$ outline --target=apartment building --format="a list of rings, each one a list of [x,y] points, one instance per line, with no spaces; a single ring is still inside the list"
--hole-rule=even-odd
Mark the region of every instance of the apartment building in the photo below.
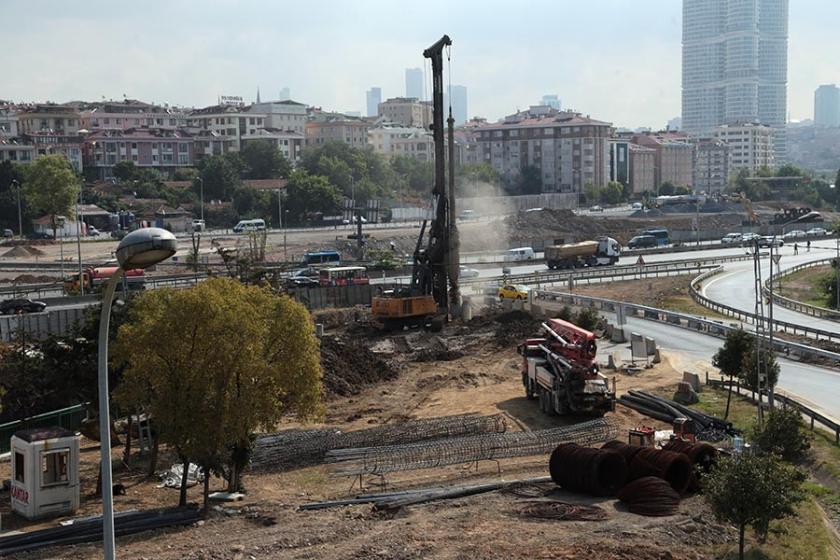
[[[301,103],[287,99],[279,101],[259,102],[250,106],[249,111],[256,114],[265,115],[265,119],[264,124],[266,128],[276,129],[282,131],[291,131],[301,135],[305,135],[307,119],[307,109],[305,105]]]
[[[226,137],[229,141],[228,150],[235,151],[241,151],[243,136],[255,136],[258,130],[265,128],[268,117],[266,113],[259,113],[247,107],[232,105],[217,105],[191,111],[186,117],[186,129],[191,135],[204,137],[221,136]]]
[[[635,196],[645,192],[655,192],[656,188],[655,179],[655,170],[656,150],[630,143],[628,146],[630,163],[629,170],[629,180],[632,192]]]
[[[415,127],[428,128],[432,121],[432,108],[430,103],[421,101],[416,98],[391,98],[379,104],[378,109],[378,115],[388,121],[393,122],[400,123],[406,126]]]
[[[319,109],[310,109],[309,119],[306,125],[306,145],[312,145],[317,146],[332,141],[342,142],[357,148],[365,148],[368,144],[368,132],[371,126],[369,122],[361,118],[347,116],[343,114],[323,111]]]
[[[265,128],[256,130],[254,134],[247,134],[242,136],[242,144],[245,145],[249,142],[258,140],[267,141],[273,145],[285,158],[291,162],[296,162],[300,160],[302,150],[305,144],[305,134],[289,130],[281,130],[273,128]]]
[[[514,184],[522,169],[527,166],[536,167],[540,172],[543,192],[581,193],[585,184],[605,185],[609,180],[609,140],[614,132],[611,123],[596,120],[578,113],[557,110],[546,106],[538,106],[506,117],[503,121],[478,127],[475,132],[477,141],[481,146],[482,160],[490,165],[510,184]]]
[[[668,132],[646,134],[633,134],[631,142],[640,146],[654,149],[654,185],[657,192],[661,185],[666,182],[678,186],[693,188],[693,161],[694,149],[685,136]]]
[[[158,106],[135,100],[126,99],[122,102],[108,102],[84,104],[79,111],[82,128],[90,131],[99,130],[125,130],[133,128],[154,128],[175,130],[185,125],[186,115],[184,111],[166,106]]]
[[[18,117],[14,106],[10,104],[4,104],[0,103],[0,140],[7,138],[14,138],[18,136]]]
[[[696,191],[708,194],[722,193],[728,185],[729,175],[729,146],[719,138],[702,138],[692,141],[695,149],[694,156],[694,187]]]
[[[719,127],[715,130],[715,138],[720,140],[727,144],[729,149],[729,174],[746,167],[753,174],[763,167],[771,168],[775,166],[774,130],[767,126],[751,123],[746,124],[726,125]]]
[[[72,106],[47,103],[21,107],[17,111],[19,134],[30,134],[49,131],[64,135],[76,135],[82,127],[80,113]]]
[[[368,142],[376,153],[389,157],[397,155],[405,155],[423,161],[431,161],[433,157],[433,141],[431,133],[427,130],[422,128],[404,126],[399,123],[382,122],[368,130]]]
[[[89,176],[99,179],[106,179],[113,176],[113,166],[120,162],[130,161],[140,168],[151,168],[156,169],[166,176],[171,176],[177,168],[195,165],[195,149],[193,137],[181,130],[139,129],[97,131],[90,134],[85,140],[85,158]]]

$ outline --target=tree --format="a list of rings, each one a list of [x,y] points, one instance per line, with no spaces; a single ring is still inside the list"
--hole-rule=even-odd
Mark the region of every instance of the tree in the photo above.
[[[759,379],[758,375],[759,361],[756,355],[756,350],[754,347],[749,353],[744,356],[744,360],[742,366],[741,378],[745,386],[754,391],[759,391]],[[761,354],[761,369],[767,376],[767,381],[761,384],[761,389],[765,391],[777,384],[780,368],[773,353],[768,348],[764,348]]]
[[[683,186],[677,186],[679,187],[675,187],[674,192],[675,195],[690,195],[692,190],[687,187]]]
[[[286,204],[290,219],[295,223],[304,223],[310,214],[320,212],[326,215],[333,215],[341,209],[341,196],[337,188],[329,183],[325,177],[309,175],[304,170],[296,170],[291,175],[286,186]]]
[[[659,186],[658,194],[662,196],[670,196],[674,195],[676,187],[671,182],[665,181]]]
[[[543,186],[541,172],[539,168],[533,165],[529,165],[522,168],[519,175],[516,180],[515,187],[516,194],[524,195],[531,194],[540,194]]]
[[[732,523],[739,528],[739,558],[744,559],[745,537],[746,526],[752,526],[762,538],[766,534],[770,521],[795,514],[794,506],[804,498],[802,487],[803,476],[793,468],[783,463],[773,456],[736,455],[718,460],[712,471],[703,478],[704,493],[718,519]]]
[[[788,462],[800,462],[805,458],[810,447],[811,435],[805,428],[799,411],[791,406],[782,408],[775,408],[770,411],[766,420],[762,426],[755,426],[753,430],[753,441],[761,451],[774,454]]]
[[[69,214],[78,196],[79,190],[79,180],[68,160],[59,155],[51,155],[39,158],[31,166],[24,188],[24,192],[27,202],[31,207],[49,215],[54,236],[57,236],[57,216],[64,214]]]
[[[305,420],[320,415],[321,377],[318,343],[310,316],[302,305],[287,297],[275,295],[267,288],[248,286],[227,278],[213,278],[186,290],[163,289],[146,292],[138,298],[127,323],[120,328],[114,351],[114,361],[125,364],[125,379],[116,395],[119,404],[150,413],[162,443],[170,444],[186,468],[194,461],[208,473],[226,467],[230,491],[241,489],[241,471],[247,462],[251,437],[258,428],[270,429],[285,414],[294,414]],[[186,503],[186,490],[183,486],[179,503]]]
[[[621,183],[614,181],[610,181],[601,191],[601,201],[606,204],[618,204],[622,200],[624,193],[624,188]]]
[[[258,139],[245,142],[240,154],[244,165],[245,176],[250,179],[267,179],[279,177],[287,177],[291,172],[291,164],[275,146],[268,139]]]
[[[731,330],[727,335],[724,344],[712,358],[712,365],[720,370],[725,375],[729,377],[730,384],[728,394],[726,409],[724,418],[728,418],[732,392],[732,382],[734,377],[740,377],[745,357],[752,352],[754,345],[754,336],[741,329]]]
[[[589,331],[593,331],[597,328],[600,318],[597,310],[593,307],[583,307],[576,316],[573,322],[579,327]]]
[[[196,177],[198,177],[199,173],[197,169],[192,167],[187,167],[185,168],[177,168],[173,175],[173,180],[178,181],[195,181]]]
[[[0,227],[13,229],[19,235],[23,233],[18,231],[18,185],[24,185],[26,168],[3,159],[0,163]],[[21,195],[21,215],[24,229],[31,216],[26,201]],[[17,184],[12,182],[17,180]]]
[[[137,169],[133,161],[121,161],[115,164],[113,168],[113,176],[123,182],[125,182],[134,179]]]
[[[200,170],[200,175],[203,182],[204,195],[206,199],[212,199],[227,200],[240,183],[239,173],[235,165],[230,158],[220,155],[213,155],[203,161]],[[195,186],[197,194],[199,191],[199,185],[196,180]]]

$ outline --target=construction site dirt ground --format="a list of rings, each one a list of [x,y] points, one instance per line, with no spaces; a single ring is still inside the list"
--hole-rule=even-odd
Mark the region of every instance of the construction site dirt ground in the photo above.
[[[352,496],[354,479],[331,476],[329,467],[323,465],[275,473],[245,475],[246,500],[222,506],[223,511],[213,511],[207,521],[187,528],[177,528],[117,539],[120,559],[248,559],[252,558],[395,559],[470,559],[583,558],[630,559],[711,558],[734,542],[735,532],[715,522],[702,497],[685,498],[677,515],[663,518],[642,517],[627,512],[616,500],[591,498],[566,492],[549,483],[529,490],[527,497],[499,492],[405,508],[395,512],[377,512],[367,505],[306,512],[296,510],[302,503]],[[519,371],[521,359],[514,348],[538,323],[514,313],[510,320],[477,319],[468,327],[449,327],[439,335],[413,331],[390,337],[361,328],[337,328],[325,335],[344,337],[375,350],[397,373],[387,381],[371,383],[348,395],[329,398],[323,423],[351,431],[409,418],[468,413],[505,414],[509,430],[541,429],[581,420],[541,415],[535,402],[525,399]],[[547,455],[399,473],[387,477],[388,490],[547,476]],[[178,500],[177,490],[158,487],[158,480],[145,478],[145,460],[137,459],[129,468],[121,463],[122,447],[114,447],[115,481],[126,485],[126,496],[116,496],[116,510],[174,506]],[[554,499],[574,503],[599,505],[608,512],[606,522],[548,521],[524,517],[519,510],[532,499]],[[673,388],[683,375],[665,356],[662,363],[632,375],[618,373],[617,390]],[[83,440],[82,507],[76,515],[97,515],[102,503],[93,498],[99,450],[95,442]],[[80,560],[100,558],[100,545],[90,544],[19,554],[18,559],[69,558]],[[612,416],[620,420],[622,440],[628,428],[640,425],[666,426],[620,406]],[[4,530],[21,524],[17,517],[8,517],[8,499],[2,506]],[[626,348],[603,344],[602,358],[615,351],[627,353]],[[187,492],[191,502],[200,503],[200,488],[196,485]],[[164,449],[159,465],[163,469],[175,461]],[[9,463],[0,464],[0,479],[9,477]],[[224,489],[222,480],[213,478],[211,491]],[[374,492],[379,479],[365,480]],[[54,519],[36,526],[54,526]],[[299,426],[291,421],[280,428]]]

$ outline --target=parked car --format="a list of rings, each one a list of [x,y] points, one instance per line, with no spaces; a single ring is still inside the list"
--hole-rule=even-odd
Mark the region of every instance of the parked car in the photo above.
[[[14,237],[14,233],[13,230],[7,228],[3,230],[3,237],[7,238],[11,238]]]
[[[744,233],[740,239],[742,246],[749,246],[754,245],[755,241],[761,237],[755,233]]]
[[[805,231],[801,230],[793,230],[788,232],[783,235],[783,239],[788,240],[793,240],[802,238],[806,237]]]
[[[824,236],[828,235],[827,229],[819,227],[815,227],[808,230],[806,233],[807,236]]]
[[[636,202],[632,204],[631,209],[635,211],[644,209],[643,204],[640,202]]]
[[[772,246],[775,247],[781,247],[784,245],[784,241],[781,237],[777,236],[763,236],[759,238],[759,247],[764,247],[768,248]]]
[[[530,288],[522,285],[504,285],[498,289],[498,296],[501,300],[505,299],[522,300],[527,299]]]
[[[724,236],[721,240],[721,244],[732,244],[737,243],[741,241],[743,237],[741,233],[729,233]]]
[[[655,237],[650,235],[640,235],[632,238],[628,243],[628,248],[632,249],[647,248],[657,247],[657,241]]]
[[[290,278],[313,278],[317,279],[319,276],[319,269],[312,267],[306,267],[299,269],[295,270],[290,276]]]
[[[7,315],[23,313],[30,313],[41,312],[45,310],[47,306],[46,303],[39,301],[35,301],[28,298],[16,298],[0,302],[0,313]]]
[[[205,220],[201,219],[194,219],[192,222],[192,227],[193,231],[197,232],[201,232],[205,231],[206,227],[206,223]]]
[[[298,277],[291,277],[286,280],[285,284],[287,289],[304,288],[315,288],[320,286],[320,283],[318,279],[304,276],[300,276]]]
[[[600,205],[596,205],[589,208],[590,213],[591,212],[604,212],[603,207],[599,206]]]
[[[94,237],[98,237],[100,234],[99,230],[93,226],[88,226],[88,236]]]
[[[53,235],[45,232],[35,232],[28,234],[27,238],[34,240],[51,240],[55,239]]]
[[[480,272],[476,269],[470,268],[463,266],[459,267],[459,278],[474,278],[479,276]]]

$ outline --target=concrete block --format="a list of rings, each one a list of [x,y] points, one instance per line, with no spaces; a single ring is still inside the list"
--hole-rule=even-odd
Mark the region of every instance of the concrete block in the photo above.
[[[700,401],[696,392],[690,383],[686,382],[681,382],[678,386],[677,391],[674,393],[673,400],[681,404],[688,405],[695,404]]]
[[[661,363],[661,358],[659,349],[656,349],[653,355],[652,362],[652,363],[656,364]]]
[[[699,375],[688,371],[684,371],[683,376],[683,382],[689,383],[695,392],[701,392],[701,384]]]
[[[609,355],[608,359],[608,363],[607,368],[613,370],[618,370],[621,363],[622,363],[618,352],[614,352]]]
[[[612,329],[612,332],[610,336],[610,341],[616,343],[621,343],[626,342],[626,338],[623,329],[617,327]]]
[[[656,351],[656,344],[655,340],[651,337],[644,336],[644,339],[648,356],[652,356]]]

